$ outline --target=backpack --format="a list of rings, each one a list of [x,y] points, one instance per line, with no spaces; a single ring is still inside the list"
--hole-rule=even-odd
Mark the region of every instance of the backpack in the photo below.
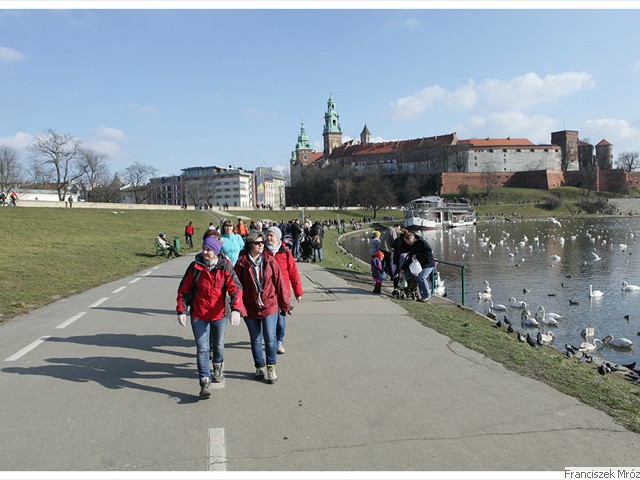
[[[314,248],[319,248],[321,244],[321,242],[320,235],[316,235],[313,235],[311,239],[311,246]]]
[[[185,303],[188,308],[191,309],[193,305],[196,296],[197,290],[197,282],[199,278],[201,271],[192,266],[194,272],[194,276],[189,294],[185,298]]]

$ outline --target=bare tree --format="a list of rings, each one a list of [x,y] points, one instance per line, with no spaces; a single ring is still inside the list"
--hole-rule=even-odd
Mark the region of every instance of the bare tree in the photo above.
[[[375,175],[368,175],[360,180],[358,184],[358,199],[360,204],[370,207],[373,211],[373,218],[375,219],[379,209],[389,205],[395,205],[397,202],[396,196],[391,188],[389,179]]]
[[[89,190],[90,190],[102,185],[106,185],[110,180],[111,176],[106,161],[108,155],[100,153],[85,147],[79,149],[79,158],[78,163],[83,172],[83,177],[81,177],[82,186]]]
[[[44,171],[51,171],[60,202],[65,200],[68,191],[72,184],[84,174],[84,172],[78,162],[81,142],[68,134],[61,135],[50,129],[47,132],[36,137],[33,144],[28,148],[33,156],[34,168],[39,168]]]
[[[149,192],[147,185],[149,179],[156,175],[157,170],[155,167],[137,162],[125,169],[122,179],[128,187],[134,198],[134,201],[137,205],[143,203],[147,200]]]
[[[636,170],[640,165],[640,156],[639,152],[635,151],[636,152],[622,152],[618,154],[618,161],[617,161],[619,168],[622,168],[626,172],[630,172]]]
[[[12,190],[21,182],[21,167],[18,156],[17,150],[7,145],[0,145],[0,191],[7,191]]]
[[[485,195],[488,196],[493,188],[497,187],[499,180],[499,175],[493,162],[487,162],[482,168],[481,172],[481,176],[482,182],[485,188]]]
[[[452,145],[448,147],[452,166],[454,167],[456,172],[463,172],[467,171],[467,166],[469,153],[469,149],[463,145]]]

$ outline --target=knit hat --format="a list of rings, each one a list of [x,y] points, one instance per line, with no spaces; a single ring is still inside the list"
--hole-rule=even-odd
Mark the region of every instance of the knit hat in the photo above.
[[[209,236],[204,239],[203,244],[203,249],[206,247],[210,249],[218,256],[222,248],[222,245],[218,239],[214,236]]]
[[[267,233],[270,232],[272,232],[276,237],[279,243],[281,241],[282,237],[282,233],[279,227],[275,226],[272,226],[267,229]]]
[[[260,232],[254,229],[251,229],[245,239],[245,243],[247,244],[252,243],[257,240],[260,239],[264,240],[264,235]]]
[[[381,235],[382,234],[378,231],[374,231],[373,233],[373,237],[380,237]]]
[[[384,258],[384,253],[382,251],[378,250],[375,255],[377,258],[382,259]]]

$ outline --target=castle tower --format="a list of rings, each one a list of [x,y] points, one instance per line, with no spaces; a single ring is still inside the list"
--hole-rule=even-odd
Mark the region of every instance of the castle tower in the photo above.
[[[305,166],[309,163],[310,159],[309,153],[312,151],[311,143],[304,127],[304,123],[302,119],[300,132],[298,136],[298,140],[295,149],[295,157],[297,162],[301,165]]]
[[[575,171],[579,170],[578,151],[578,131],[562,130],[564,131],[552,132],[551,137],[551,142],[553,145],[557,145],[561,147],[562,159],[561,171]]]
[[[323,130],[324,146],[324,156],[328,157],[333,149],[342,145],[342,133],[339,121],[339,115],[336,109],[334,100],[331,93],[327,105],[327,111],[325,114],[325,122]]]
[[[364,128],[360,135],[360,141],[362,145],[371,143],[371,134],[366,125],[366,123],[364,127]]]
[[[595,147],[596,151],[596,155],[597,163],[600,169],[612,169],[613,161],[613,145],[604,139],[602,139]]]

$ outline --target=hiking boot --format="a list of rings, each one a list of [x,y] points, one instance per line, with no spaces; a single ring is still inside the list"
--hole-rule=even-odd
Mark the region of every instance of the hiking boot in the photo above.
[[[213,383],[222,383],[224,380],[223,370],[224,364],[222,363],[213,363],[213,368],[212,379]]]
[[[267,383],[272,384],[276,383],[277,380],[277,376],[275,370],[275,365],[268,364],[266,368],[266,374],[265,379]]]
[[[206,399],[210,398],[211,394],[211,383],[209,378],[201,378],[200,381],[201,391],[200,389],[199,397],[202,399]]]
[[[285,352],[285,347],[284,349],[283,344],[278,344],[277,347],[277,354],[284,354]]]
[[[255,378],[258,380],[263,380],[265,377],[265,367],[263,366],[259,367],[256,367]]]

